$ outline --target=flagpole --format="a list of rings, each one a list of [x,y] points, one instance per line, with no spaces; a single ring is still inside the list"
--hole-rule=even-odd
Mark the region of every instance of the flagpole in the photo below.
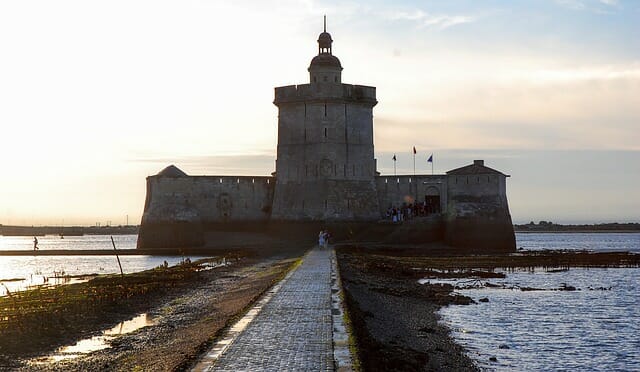
[[[415,185],[414,204],[417,198],[417,190],[416,173],[416,150],[414,145],[413,150],[413,184]]]
[[[396,163],[397,161],[396,154],[394,154],[392,159],[394,163],[394,178],[396,175]]]
[[[416,166],[415,163],[416,165],[415,159],[416,161],[416,151],[414,146],[413,151],[413,174],[415,179],[416,170]]]

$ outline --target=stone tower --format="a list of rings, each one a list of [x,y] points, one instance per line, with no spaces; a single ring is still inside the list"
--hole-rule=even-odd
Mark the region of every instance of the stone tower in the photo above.
[[[313,58],[309,67],[310,84],[276,87],[274,104],[279,108],[276,171],[276,184],[272,209],[272,220],[285,220],[336,221],[342,220],[359,221],[375,220],[381,218],[375,184],[376,166],[373,143],[373,107],[377,104],[375,87],[343,84],[341,80],[342,67],[340,61],[332,52],[332,37],[326,30],[326,21],[325,30],[318,37],[318,55]]]

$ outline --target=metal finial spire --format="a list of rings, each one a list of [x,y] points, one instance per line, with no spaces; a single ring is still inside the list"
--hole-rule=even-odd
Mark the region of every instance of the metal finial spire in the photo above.
[[[324,15],[324,32],[326,32],[326,15]]]

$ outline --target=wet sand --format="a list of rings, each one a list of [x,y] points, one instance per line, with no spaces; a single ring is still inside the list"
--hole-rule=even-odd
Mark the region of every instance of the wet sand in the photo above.
[[[358,348],[358,355],[364,371],[441,371],[445,370],[468,371],[477,370],[472,361],[464,354],[464,350],[451,339],[447,328],[438,324],[437,310],[442,306],[450,304],[471,304],[471,298],[452,294],[453,287],[446,285],[419,285],[412,274],[407,275],[407,267],[377,261],[366,253],[360,253],[347,248],[343,248],[338,251],[338,261],[348,309]]]

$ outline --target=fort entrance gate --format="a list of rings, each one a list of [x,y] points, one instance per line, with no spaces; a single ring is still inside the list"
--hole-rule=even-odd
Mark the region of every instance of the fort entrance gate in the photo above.
[[[440,194],[439,190],[435,187],[428,187],[426,191],[425,200],[425,205],[426,211],[428,215],[437,213],[441,213],[441,209]]]

